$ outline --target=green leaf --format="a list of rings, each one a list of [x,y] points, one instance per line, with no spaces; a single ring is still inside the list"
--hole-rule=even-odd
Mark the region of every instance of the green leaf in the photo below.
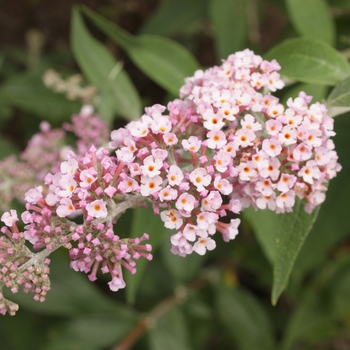
[[[277,223],[276,230],[274,269],[274,275],[272,293],[272,304],[275,305],[280,295],[287,285],[288,280],[298,254],[318,215],[320,209],[319,205],[310,215],[304,211],[304,202],[297,200],[292,213],[287,213],[280,215]]]
[[[246,290],[242,288],[230,288],[218,283],[215,287],[215,306],[220,321],[229,337],[233,339],[239,350],[265,349],[274,350],[275,344],[272,329],[271,322],[265,310],[255,297]]]
[[[78,101],[70,101],[62,94],[56,93],[46,88],[42,81],[44,70],[40,69],[14,75],[3,83],[0,89],[0,103],[5,106],[11,106],[35,114],[42,119],[52,122],[60,122],[68,120],[69,116],[80,111],[81,105]]]
[[[102,96],[102,102],[107,102],[110,107],[107,109],[101,109],[104,119],[111,118],[111,109],[122,116],[128,119],[138,119],[141,115],[141,101],[136,90],[127,74],[116,61],[107,49],[90,35],[83,21],[78,9],[73,9],[72,20],[71,40],[73,53],[76,60],[82,70],[91,83],[97,87]]]
[[[12,154],[17,154],[19,150],[16,145],[2,137],[1,139],[0,137],[0,160]],[[3,187],[2,190],[4,190]]]
[[[342,79],[350,75],[350,66],[347,60],[341,54],[326,43],[320,40],[309,38],[297,38],[284,41],[273,48],[266,54],[265,59],[269,60],[276,59],[282,68],[280,73],[288,78],[307,83],[326,85],[335,85]]]
[[[280,214],[267,210],[266,211],[260,210],[256,211],[252,208],[247,208],[243,213],[244,217],[247,218],[253,229],[257,239],[263,250],[265,255],[271,264],[273,265],[275,256],[276,230],[280,216]]]
[[[30,344],[30,349],[42,349],[47,339],[47,335],[52,332],[55,323],[53,319],[48,320],[47,318],[36,315],[25,310],[21,309],[16,315],[15,317],[9,317],[5,316],[0,318],[0,326],[1,348],[4,349],[29,350],[28,344]],[[19,329],[20,331],[20,337],[19,334]]]
[[[304,344],[305,341],[309,341],[312,339],[319,340],[330,335],[334,327],[334,319],[331,318],[330,298],[319,290],[308,290],[305,294],[300,302],[296,311],[294,312],[289,321],[286,328],[285,334],[281,348],[283,350],[290,350],[295,349],[295,344],[300,343]]]
[[[209,17],[213,26],[217,51],[219,58],[225,58],[230,54],[243,49],[248,35],[248,25],[247,21],[248,15],[247,6],[248,2],[245,0],[211,0],[209,4]]]
[[[91,315],[83,317],[79,317],[65,322],[61,327],[54,332],[44,350],[98,350],[104,348],[109,348],[120,341],[125,334],[136,324],[137,320],[136,318],[129,318],[121,317],[117,313],[113,315],[106,315],[102,314],[98,315]]]
[[[134,64],[153,80],[169,92],[177,96],[180,88],[184,83],[184,78],[193,75],[194,71],[198,69],[199,65],[191,53],[178,43],[164,37],[148,35],[143,35],[135,37],[128,33],[111,22],[107,20],[85,7],[84,6],[83,11],[94,24],[125,50]]]
[[[301,35],[323,40],[329,44],[334,46],[335,38],[335,28],[331,13],[326,1],[322,0],[286,0],[289,16],[296,31]]]
[[[266,256],[273,266],[274,274],[272,296],[272,303],[276,304],[277,300],[287,285],[287,283],[296,259],[308,234],[312,228],[317,218],[320,206],[315,209],[311,215],[304,211],[304,202],[297,200],[292,213],[279,214],[269,211],[265,211],[259,210],[256,212],[252,209],[245,210],[244,214],[252,226],[256,235],[258,241],[263,249]]]
[[[346,112],[350,111],[350,77],[347,77],[336,85],[332,91],[329,95],[327,101],[328,115],[332,117],[342,114]]]
[[[186,350],[190,350],[191,348],[189,343],[188,334],[186,320],[184,316],[182,311],[178,307],[174,307],[167,312],[160,318],[157,321],[153,326],[148,332],[148,336],[149,348],[153,350],[179,350],[177,349]]]
[[[130,237],[140,237],[144,232],[148,233],[150,237],[149,241],[145,242],[152,245],[152,255],[155,251],[168,231],[164,226],[159,216],[154,214],[151,206],[150,205],[146,208],[142,207],[133,209],[132,222]],[[137,262],[137,272],[134,276],[129,273],[125,273],[124,277],[126,284],[126,288],[127,302],[133,304],[135,301],[136,295],[147,265],[150,262],[144,258],[140,258]]]
[[[332,260],[326,260],[318,270],[312,281],[308,283],[308,287],[304,289],[301,299],[289,320],[283,336],[281,349],[286,350],[294,349],[297,343],[306,342],[310,343],[319,341],[325,338],[334,336],[335,328],[343,322],[344,318],[348,317],[350,306],[349,298],[350,264],[350,259],[348,254],[332,257]]]
[[[186,33],[199,21],[205,17],[206,8],[208,0],[163,0],[147,21],[141,30],[141,34],[153,34],[165,36],[180,33]]]

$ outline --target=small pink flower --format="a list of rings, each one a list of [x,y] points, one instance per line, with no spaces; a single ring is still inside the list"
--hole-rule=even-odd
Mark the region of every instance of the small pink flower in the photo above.
[[[2,221],[4,222],[6,226],[11,227],[18,219],[16,210],[10,210],[10,212],[6,212],[2,215],[1,220]]]
[[[304,181],[310,184],[312,184],[314,183],[314,179],[319,179],[321,175],[321,173],[318,167],[316,162],[312,160],[309,160],[306,164],[306,165],[302,167],[300,171],[298,172],[298,176],[302,177]]]
[[[194,225],[190,224],[186,224],[183,230],[183,234],[184,236],[187,240],[192,242],[195,241],[196,237],[196,233],[198,229],[199,228]]]
[[[294,206],[295,200],[295,192],[291,190],[287,192],[280,194],[281,195],[276,198],[276,207],[280,209],[282,213],[286,211],[289,212],[291,211],[293,206]]]
[[[232,157],[235,157],[237,148],[238,148],[236,144],[232,141],[230,142],[229,142],[222,147],[222,151],[226,152],[227,153]]]
[[[178,143],[178,139],[176,135],[173,133],[166,133],[164,134],[163,135],[163,139],[166,146],[172,146]]]
[[[284,111],[284,106],[281,104],[279,103],[275,105],[269,107],[266,112],[269,117],[271,118],[275,118],[282,114]]]
[[[104,189],[104,193],[110,198],[112,198],[116,192],[118,190],[115,187],[109,186]]]
[[[78,162],[74,159],[72,158],[67,161],[63,162],[62,162],[60,166],[61,172],[63,174],[73,175],[78,167]]]
[[[160,134],[158,133],[164,134],[170,132],[170,131],[172,127],[169,117],[160,115],[154,118],[154,120],[151,125],[152,132],[156,134]]]
[[[183,220],[180,214],[177,210],[172,209],[170,210],[166,210],[161,212],[160,216],[163,222],[165,227],[171,229],[178,229],[182,226],[183,222]]]
[[[106,202],[102,200],[96,200],[86,205],[86,209],[89,215],[96,218],[102,218],[107,217],[108,213],[106,205]]]
[[[262,144],[262,150],[266,152],[270,157],[274,157],[279,155],[281,153],[282,149],[282,147],[280,143],[277,139],[272,138],[270,139],[265,139]]]
[[[185,256],[192,253],[193,252],[193,248],[192,246],[181,232],[179,232],[171,236],[171,241],[172,245],[171,252],[174,254],[179,255],[184,257]]]
[[[207,230],[211,224],[214,224],[218,219],[218,214],[211,212],[201,211],[196,217],[196,219],[198,227],[199,228],[202,230]]]
[[[174,200],[177,198],[178,194],[177,190],[172,188],[169,186],[166,187],[160,191],[159,192],[159,197],[160,201],[169,201]]]
[[[268,75],[267,84],[267,88],[272,91],[274,92],[278,89],[282,89],[284,87],[284,83],[281,79],[280,76],[281,75],[276,72],[273,72]]]
[[[239,108],[237,105],[229,103],[230,102],[224,102],[218,108],[219,113],[227,120],[230,121],[234,121],[236,118],[236,116],[239,112]]]
[[[225,124],[224,120],[222,115],[214,113],[211,109],[210,109],[203,113],[204,124],[203,122],[203,125],[204,127],[209,130],[218,130],[222,128]]]
[[[196,253],[200,255],[204,255],[208,249],[210,251],[214,249],[215,249],[216,245],[215,241],[212,238],[208,237],[199,237],[198,241],[194,244],[193,249]]]
[[[259,170],[264,168],[267,167],[269,158],[267,154],[262,150],[252,156],[252,165]]]
[[[129,164],[134,161],[135,157],[133,152],[129,149],[125,147],[126,148],[123,148],[116,150],[116,155],[118,160],[126,164]]]
[[[276,197],[275,193],[272,193],[271,196],[262,196],[257,198],[256,200],[256,204],[258,208],[264,210],[267,208],[273,211],[276,209],[276,200],[275,202]]]
[[[222,173],[226,171],[232,160],[231,156],[227,152],[221,151],[219,151],[214,157],[215,162],[215,166],[216,170]]]
[[[206,169],[202,168],[197,168],[191,172],[190,175],[190,180],[192,183],[192,184],[196,186],[198,191],[200,192],[205,190],[205,186],[207,186],[210,184],[211,180],[211,176],[208,174]]]
[[[146,157],[143,162],[143,165],[141,165],[142,174],[151,178],[155,177],[155,176],[160,174],[160,170],[163,165],[163,164],[162,160],[153,158],[153,155],[149,155],[151,156]]]
[[[219,209],[221,207],[222,203],[222,197],[219,192],[220,191],[210,191],[208,195],[204,198],[203,198],[201,203],[202,205],[201,209],[205,211],[215,211]]]
[[[272,119],[271,119],[266,122],[265,127],[268,134],[272,136],[276,136],[282,129],[282,125],[279,121]]]
[[[76,181],[69,175],[64,175],[66,176],[62,176],[58,183],[61,189],[57,191],[57,194],[62,197],[71,197],[77,185]]]
[[[255,163],[251,161],[249,162],[242,162],[238,165],[237,169],[239,172],[239,178],[243,181],[249,181],[257,176],[257,171],[255,167]]]
[[[137,191],[139,187],[137,181],[130,177],[126,176],[118,185],[118,189],[123,193],[129,193],[135,191]]]
[[[161,188],[161,187],[163,180],[160,176],[157,175],[151,178],[148,176],[141,176],[141,180],[140,193],[144,196],[146,197],[153,193],[158,192]]]
[[[81,179],[80,186],[83,188],[89,188],[93,182],[94,183],[97,180],[96,175],[97,174],[95,169],[93,168],[89,169],[80,171],[80,181]]]
[[[194,209],[195,205],[195,197],[191,195],[186,193],[182,193],[175,203],[175,206],[178,210],[183,211],[189,213]]]
[[[155,160],[159,159],[160,161],[164,161],[167,157],[168,156],[168,152],[169,151],[165,150],[159,148],[155,148],[157,149],[152,149],[152,151],[151,152]]]
[[[234,140],[237,145],[241,147],[244,147],[251,146],[256,137],[256,135],[252,130],[248,129],[239,129],[236,133],[234,137]]]
[[[289,191],[294,185],[296,181],[296,176],[283,173],[280,178],[279,182],[277,184],[277,188],[280,192],[284,193]]]
[[[198,138],[194,136],[190,136],[189,139],[185,140],[187,139],[182,140],[182,145],[185,151],[196,152],[198,151],[201,146],[201,142]]]
[[[262,129],[262,125],[258,122],[256,120],[251,114],[246,114],[242,120],[241,121],[242,128],[247,129],[254,131],[254,132]]]
[[[293,144],[297,142],[296,137],[297,139],[297,133],[296,129],[292,128],[289,126],[285,126],[280,132],[278,136],[278,140],[282,143],[281,144],[288,146]]]
[[[212,130],[207,133],[208,140],[207,138],[207,146],[212,149],[219,149],[224,146],[227,142],[226,137],[223,131],[219,130]]]
[[[173,186],[175,185],[179,185],[183,179],[184,177],[182,170],[176,165],[171,165],[169,169],[168,170],[167,178],[168,178],[169,185]]]
[[[137,121],[133,121],[129,123],[128,128],[128,129],[132,136],[137,137],[146,137],[149,133],[149,127],[152,121],[153,120],[149,117],[145,115],[144,115]]]
[[[43,198],[42,191],[43,191],[43,187],[41,186],[36,186],[36,187],[29,190],[25,193],[25,200],[27,203],[36,204],[39,200],[39,199]]]
[[[255,185],[255,189],[260,193],[265,196],[269,196],[273,193],[275,186],[276,185],[273,185],[270,179],[265,179],[258,181]]]
[[[226,179],[222,179],[220,175],[219,175],[215,177],[214,183],[214,187],[224,195],[228,195],[232,192],[233,188],[232,184],[227,180]]]
[[[238,227],[241,221],[237,218],[238,219],[232,219],[231,218],[230,223],[217,222],[217,225],[216,223],[217,230],[221,232],[223,236],[223,240],[226,242],[230,241],[228,240],[233,240],[238,235],[239,231],[238,232]]]
[[[126,284],[123,278],[117,277],[118,276],[113,276],[111,281],[109,282],[108,283],[110,290],[115,292],[121,289],[125,288]]]
[[[60,205],[57,207],[56,212],[59,217],[64,217],[68,216],[74,212],[75,210],[74,206],[70,198],[62,198],[60,202]]]
[[[259,169],[259,174],[264,178],[266,178],[270,177],[273,181],[277,180],[280,173],[279,169],[280,165],[280,160],[279,162],[278,158],[270,158],[269,163],[268,161],[267,166],[261,169]]]
[[[295,147],[293,151],[293,158],[297,161],[304,161],[310,159],[312,155],[312,151],[305,143],[301,143]]]

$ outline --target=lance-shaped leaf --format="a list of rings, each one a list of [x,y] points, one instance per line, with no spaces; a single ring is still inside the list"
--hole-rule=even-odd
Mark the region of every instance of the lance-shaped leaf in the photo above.
[[[0,88],[0,105],[15,107],[27,112],[35,114],[42,119],[52,122],[62,121],[72,114],[79,112],[81,105],[78,101],[70,101],[63,95],[49,90],[42,82],[42,77],[45,71],[45,67],[40,67],[40,69],[32,70],[27,72],[14,75],[5,81]]]
[[[209,16],[213,26],[218,56],[222,58],[226,58],[230,54],[243,49],[248,35],[247,10],[247,6],[248,2],[244,0],[211,0],[209,4]]]
[[[108,120],[113,116],[113,111],[128,119],[136,119],[140,117],[141,113],[141,102],[137,92],[126,72],[122,70],[120,65],[105,47],[90,35],[85,25],[78,9],[74,9],[72,16],[72,25],[71,38],[73,54],[84,74],[92,84],[96,85],[101,95],[103,117]]]
[[[265,55],[265,59],[269,60],[276,59],[282,68],[280,72],[283,76],[302,82],[315,84],[328,85],[335,85],[341,80],[350,75],[350,66],[347,60],[339,52],[323,41],[307,37],[303,38],[296,38],[287,40],[279,44],[273,48]]]
[[[336,85],[328,97],[327,102],[328,114],[332,117],[342,114],[346,112],[350,111],[350,77],[347,77]]]
[[[194,71],[198,69],[199,65],[191,53],[178,43],[163,37],[151,35],[141,35],[136,38],[121,28],[85,7],[84,6],[83,11],[94,24],[108,36],[125,50],[135,65],[139,67],[144,73],[170,93],[178,96],[179,88],[183,85],[185,77],[193,75]]]
[[[333,46],[335,39],[335,29],[334,22],[327,4],[325,0],[287,0],[286,2],[290,20],[297,32],[301,35],[323,40]]]
[[[155,350],[161,350],[165,349],[170,350],[175,350],[179,349],[186,350],[190,350],[191,348],[189,341],[188,330],[188,326],[186,323],[186,319],[183,313],[179,307],[173,307],[160,318],[159,319],[148,332],[148,338],[149,348]]]
[[[289,277],[297,257],[307,236],[315,223],[320,207],[319,205],[311,214],[306,213],[304,209],[304,202],[297,200],[292,213],[286,213],[278,217],[276,228],[275,253],[273,273],[272,303],[275,305],[279,297],[287,285]]]
[[[200,21],[205,17],[207,4],[208,0],[164,0],[159,3],[156,9],[152,12],[151,16],[143,26],[141,29],[141,34],[151,34],[167,36],[182,33],[186,34],[198,26]]]
[[[145,242],[152,245],[152,255],[155,251],[168,231],[164,226],[159,216],[154,215],[152,207],[148,206],[147,208],[142,207],[133,209],[132,218],[132,224],[130,236],[133,238],[142,236],[146,232],[150,235],[149,241]],[[138,289],[143,277],[147,264],[150,262],[144,258],[140,258],[137,262],[137,273],[132,276],[129,272],[125,273],[124,278],[126,282],[126,289],[127,301],[130,303],[134,303]]]
[[[260,210],[255,212],[251,209],[245,211],[244,215],[250,222],[253,228],[257,238],[266,256],[273,267],[273,278],[272,303],[275,305],[279,297],[286,287],[296,259],[300,251],[307,236],[312,228],[317,217],[320,207],[317,207],[310,215],[304,211],[304,202],[297,200],[292,213],[278,214],[273,212]]]
[[[271,322],[266,312],[263,307],[255,297],[246,290],[242,288],[229,288],[221,284],[217,284],[214,289],[215,307],[217,314],[218,321],[222,324],[224,331],[234,340],[237,349],[243,350],[260,349],[275,349],[275,344]]]

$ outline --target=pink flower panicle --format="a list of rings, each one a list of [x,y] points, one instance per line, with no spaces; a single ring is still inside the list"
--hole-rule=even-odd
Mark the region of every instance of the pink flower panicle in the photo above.
[[[169,103],[167,107],[157,104],[146,109],[142,117],[111,133],[110,150],[89,146],[83,155],[72,151],[66,152],[66,161],[60,164],[58,170],[45,176],[45,189],[40,186],[28,191],[25,197],[27,211],[21,215],[25,225],[23,236],[37,249],[53,250],[62,245],[70,250],[71,268],[89,274],[89,280],[95,280],[98,269],[111,275],[110,289],[115,291],[124,287],[122,267],[135,274],[135,261],[142,257],[151,260],[151,245],[141,243],[149,237],[145,234],[139,239],[121,238],[113,232],[113,225],[123,211],[147,201],[152,203],[155,214],[159,214],[166,228],[177,230],[170,238],[173,253],[182,256],[195,252],[202,255],[216,247],[214,236],[218,231],[224,241],[230,241],[237,236],[240,219],[235,217],[245,208],[268,209],[281,213],[292,211],[296,198],[306,200],[305,211],[310,212],[325,199],[326,184],[341,168],[330,136],[334,136],[333,121],[327,114],[325,106],[317,102],[310,105],[311,97],[302,92],[284,106],[271,93],[284,86],[277,71],[281,68],[276,61],[267,62],[248,49],[229,56],[220,66],[195,72],[194,76],[186,79],[184,86],[180,89],[180,98]],[[84,223],[79,225],[68,219],[81,214]],[[11,213],[4,219],[12,224]]]
[[[93,143],[97,148],[107,143],[109,133],[107,123],[101,120],[98,116],[93,113],[92,108],[88,106],[84,106],[80,113],[72,115],[72,123],[65,123],[62,129],[53,129],[47,121],[40,124],[40,132],[34,135],[29,141],[26,148],[20,155],[20,160],[18,160],[12,155],[0,161],[0,184],[1,188],[0,199],[0,209],[7,210],[10,206],[12,199],[16,199],[23,203],[24,194],[35,185],[42,183],[48,171],[55,174],[59,170],[60,164],[65,158],[66,153],[71,149],[76,150],[77,155],[83,155]],[[73,133],[76,138],[76,145],[72,147],[67,147],[67,135],[65,130]]]
[[[240,210],[250,206],[256,209],[268,209],[281,213],[292,211],[296,198],[306,199],[305,211],[310,212],[325,199],[326,182],[335,176],[340,169],[333,143],[329,138],[334,135],[333,121],[327,114],[325,106],[317,102],[311,105],[311,97],[302,92],[295,100],[289,99],[285,108],[272,93],[284,85],[277,71],[281,68],[276,61],[267,62],[248,49],[228,57],[220,66],[196,72],[192,78],[187,78],[185,84],[180,90],[180,98],[170,102],[167,108],[158,104],[148,108],[140,120],[131,122],[124,128],[112,132],[110,145],[120,159],[124,159],[130,175],[140,186],[140,193],[152,201],[155,208],[165,208],[159,213],[166,228],[179,230],[172,237],[172,252],[183,256],[194,251],[201,254],[216,247],[211,238],[218,230],[225,241],[233,239],[237,234],[238,219],[230,224],[225,224],[220,220],[232,210],[236,215]],[[166,158],[157,161],[152,154],[159,149],[168,154]],[[231,200],[227,205],[222,202],[222,194],[231,196]],[[139,193],[137,188],[130,193]]]
[[[34,299],[43,302],[47,293],[50,289],[49,270],[49,266],[50,260],[46,258],[42,261],[38,259],[34,265],[28,265],[25,269],[24,267],[33,255],[27,247],[26,248],[24,233],[19,231],[16,222],[18,220],[16,210],[12,210],[3,214],[1,220],[6,224],[0,229],[4,235],[0,237],[0,287],[5,286],[10,289],[12,293],[17,293],[20,285],[22,286],[24,293],[34,293]],[[7,299],[0,292],[0,313],[4,315],[8,311],[10,315],[14,315],[18,309],[18,305]]]

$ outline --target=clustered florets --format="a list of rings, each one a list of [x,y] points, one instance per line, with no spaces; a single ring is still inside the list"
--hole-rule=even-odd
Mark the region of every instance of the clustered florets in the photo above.
[[[145,114],[137,121],[132,121],[124,128],[112,131],[109,148],[116,151],[111,155],[109,149],[92,147],[81,157],[70,151],[58,172],[45,176],[45,189],[40,186],[28,191],[25,198],[27,211],[22,214],[22,220],[26,224],[23,235],[37,249],[46,248],[51,251],[62,244],[70,250],[71,268],[89,273],[90,280],[95,280],[98,268],[111,274],[110,288],[115,291],[125,286],[121,266],[135,273],[135,261],[141,256],[151,259],[151,245],[139,245],[147,236],[138,239],[122,239],[113,232],[113,225],[120,214],[126,209],[146,201],[152,202],[154,214],[159,214],[164,226],[177,231],[171,236],[172,252],[181,256],[195,252],[201,255],[215,248],[214,233],[219,232],[225,241],[235,239],[241,219],[234,216],[249,206],[283,213],[291,211],[297,197],[306,200],[305,211],[310,212],[325,199],[326,184],[340,169],[333,143],[329,138],[334,135],[332,118],[328,117],[326,107],[318,102],[309,106],[312,98],[301,92],[295,100],[289,98],[286,109],[272,93],[284,86],[277,71],[281,68],[276,61],[267,62],[248,49],[229,56],[220,66],[198,71],[191,78],[187,78],[180,92],[180,98],[170,102],[168,106],[156,105],[145,109]],[[76,224],[66,218],[79,214],[83,215],[83,224]]]
[[[55,173],[59,171],[61,162],[65,159],[66,152],[71,149],[78,155],[83,156],[92,144],[98,147],[107,144],[109,137],[109,131],[107,122],[103,121],[98,115],[94,114],[92,106],[84,106],[78,114],[71,115],[71,123],[65,122],[61,128],[52,128],[50,124],[44,121],[40,123],[40,132],[36,133],[29,141],[23,152],[19,156],[19,160],[13,155],[1,160],[0,163],[0,210],[7,210],[11,205],[11,201],[15,199],[22,203],[24,200],[24,194],[35,185],[42,182],[48,172]],[[76,138],[76,144],[69,145],[66,131],[73,134]]]

